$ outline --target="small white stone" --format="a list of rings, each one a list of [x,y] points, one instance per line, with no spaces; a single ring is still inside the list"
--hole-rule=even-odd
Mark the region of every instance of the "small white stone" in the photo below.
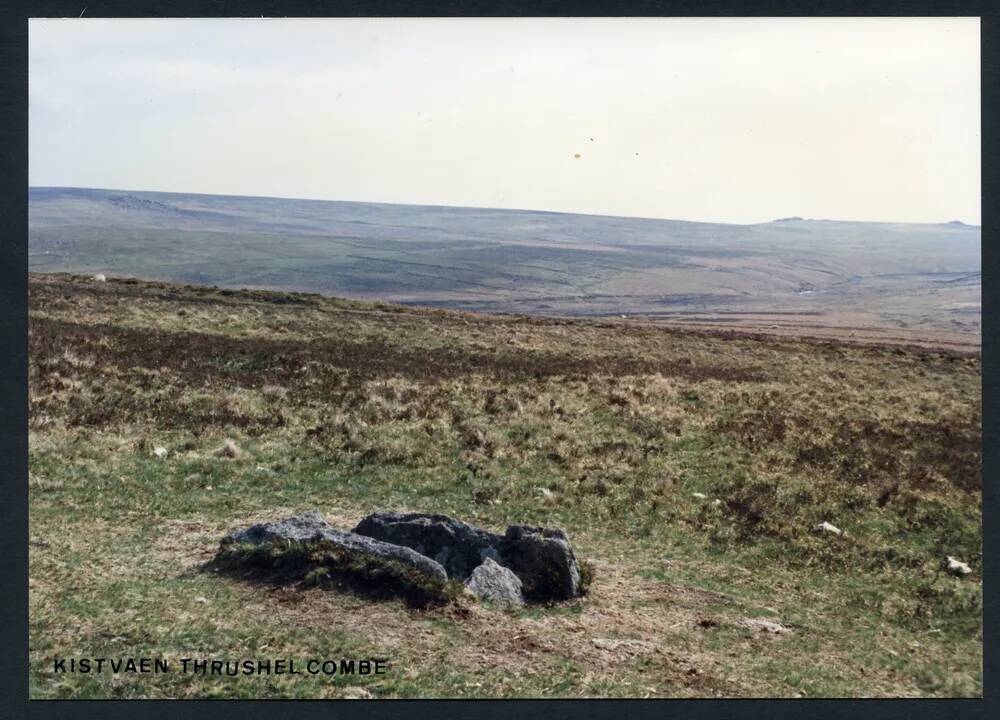
[[[156,457],[161,459],[166,457],[168,453],[167,448],[160,446],[154,447],[153,453]]]
[[[718,507],[722,505],[722,503],[721,499],[716,499],[711,503],[713,507]]]
[[[837,535],[842,535],[842,530],[833,525],[825,521],[816,526],[816,529],[819,530]]]
[[[759,618],[756,619],[744,618],[738,624],[748,629],[761,631],[774,634],[786,634],[791,632],[790,628],[784,626],[780,623],[765,619]]]
[[[954,575],[961,576],[967,575],[972,573],[972,570],[969,565],[951,556],[946,556],[947,564],[947,568],[948,572]]]
[[[694,492],[691,496],[697,499],[702,500],[706,499],[707,496],[705,494],[698,492]]]
[[[202,596],[201,596],[194,598],[194,601],[198,603],[204,604],[208,603],[208,599]]]
[[[104,274],[95,274],[93,278],[96,282],[106,282],[107,278]]]

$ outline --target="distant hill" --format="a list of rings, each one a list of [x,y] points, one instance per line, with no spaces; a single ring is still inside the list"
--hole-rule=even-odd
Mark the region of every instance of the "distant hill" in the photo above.
[[[65,188],[31,188],[29,194],[29,266],[32,271],[100,272],[112,276],[134,276],[223,286],[295,289],[356,298],[377,298],[412,304],[484,311],[570,315],[645,315],[652,318],[696,315],[785,314],[901,326],[979,331],[981,228],[956,222],[933,224],[873,223],[789,218],[751,226],[532,211]]]

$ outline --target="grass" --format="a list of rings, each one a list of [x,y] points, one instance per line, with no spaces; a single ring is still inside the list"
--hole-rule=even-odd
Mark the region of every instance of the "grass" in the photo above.
[[[480,316],[359,303],[291,293],[238,292],[133,281],[99,283],[63,274],[30,276],[30,637],[32,697],[453,697],[980,696],[982,692],[980,357],[928,350],[630,327],[623,323]],[[320,583],[268,584],[204,571],[225,532],[250,522],[272,520],[312,506],[345,530],[374,510],[443,512],[496,531],[513,522],[563,527],[588,570],[589,593],[573,603],[508,611],[482,607],[461,598],[422,609]],[[380,676],[286,676],[223,678],[192,675],[54,674],[53,657],[388,658],[389,671]],[[791,629],[780,636],[745,628],[745,618],[767,618]],[[958,556],[975,570],[964,579],[944,573],[943,556]],[[814,529],[825,520],[846,531],[837,537]],[[235,458],[215,452],[228,439],[240,448]]]
[[[981,228],[943,224],[856,223],[819,220],[737,225],[510,210],[408,206],[60,188],[29,188],[29,269],[42,272],[104,273],[111,277],[143,277],[229,287],[296,288],[327,294],[453,309],[559,315],[644,316],[677,322],[704,321],[764,327],[775,325],[815,332],[877,324],[885,332],[925,340],[929,334],[964,343],[979,342],[981,284]]]

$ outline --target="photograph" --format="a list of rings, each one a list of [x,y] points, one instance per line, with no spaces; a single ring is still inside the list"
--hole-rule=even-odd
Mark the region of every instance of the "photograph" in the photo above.
[[[981,23],[980,17],[88,17],[77,17],[31,17],[27,24],[27,535],[27,696],[32,700],[983,698]]]

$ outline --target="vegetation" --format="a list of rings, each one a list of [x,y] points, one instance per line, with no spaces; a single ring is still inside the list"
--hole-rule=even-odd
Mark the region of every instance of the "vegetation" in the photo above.
[[[459,310],[555,315],[630,315],[677,322],[708,321],[815,332],[829,325],[864,333],[874,327],[919,338],[932,334],[937,341],[978,342],[981,310],[981,228],[975,226],[805,220],[739,225],[527,211],[65,188],[29,188],[29,267],[32,271],[94,273],[236,287],[299,289],[333,295]]]
[[[30,276],[30,620],[32,697],[313,697],[978,696],[982,694],[980,357],[944,351],[630,326],[627,322],[484,316],[262,291],[233,291],[126,280],[102,283],[67,275]],[[374,510],[443,512],[494,530],[516,522],[563,527],[587,567],[588,595],[571,603],[500,612],[460,598],[423,608],[302,582],[278,586],[205,571],[227,530],[313,507],[344,529]],[[53,657],[389,658],[385,675],[237,677],[53,673]],[[946,554],[968,562],[974,573],[961,579],[943,571]],[[747,628],[745,619],[770,619],[788,630],[778,634]],[[840,536],[815,529],[824,521],[845,531]],[[239,452],[218,451],[230,439]]]

